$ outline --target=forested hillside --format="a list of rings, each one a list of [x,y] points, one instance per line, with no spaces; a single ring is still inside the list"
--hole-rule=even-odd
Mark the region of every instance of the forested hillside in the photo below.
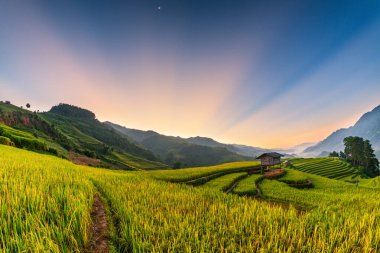
[[[164,168],[166,167],[154,154],[142,147],[133,143],[126,138],[97,120],[94,113],[78,107],[65,104],[56,105],[48,112],[39,113],[23,109],[7,103],[0,103],[0,124],[3,124],[3,130],[7,126],[30,134],[29,140],[33,137],[37,143],[37,141],[42,143],[47,147],[43,148],[35,148],[31,147],[28,149],[39,151],[45,151],[60,156],[64,157],[80,164],[87,164],[95,166],[99,166],[124,169],[143,169]],[[23,148],[28,146],[24,145],[15,145]],[[5,137],[10,138],[5,134],[1,134]],[[12,141],[16,144],[18,141]]]

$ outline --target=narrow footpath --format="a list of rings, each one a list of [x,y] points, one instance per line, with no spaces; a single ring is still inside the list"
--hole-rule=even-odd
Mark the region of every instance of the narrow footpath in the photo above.
[[[91,237],[86,252],[91,253],[105,253],[109,252],[108,224],[105,206],[101,198],[98,193],[94,195],[94,200],[93,207],[91,213],[92,224],[91,229]]]

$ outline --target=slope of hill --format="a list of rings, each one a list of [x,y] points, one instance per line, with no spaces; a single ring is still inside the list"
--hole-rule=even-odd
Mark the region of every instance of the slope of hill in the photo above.
[[[310,156],[316,156],[325,151],[329,152],[336,151],[340,151],[344,149],[343,142],[343,138],[350,136],[358,136],[370,140],[371,143],[376,153],[378,158],[380,157],[380,105],[371,111],[366,113],[358,120],[354,126],[347,128],[343,128],[336,131],[322,141],[315,145],[305,149],[303,153]]]
[[[232,152],[236,153],[240,155],[251,157],[256,157],[261,154],[265,152],[270,152],[274,150],[270,149],[266,149],[257,147],[248,146],[246,145],[234,144],[226,144],[220,143],[210,138],[205,137],[201,137],[197,136],[199,137],[193,137],[186,139],[188,142],[199,145],[213,147],[222,147],[227,149]]]
[[[140,169],[165,168],[167,165],[160,163],[154,154],[130,141],[126,138],[97,120],[92,112],[74,106],[62,104],[55,106],[48,112],[42,113],[31,112],[9,104],[0,103],[0,122],[7,125],[29,133],[56,149],[59,154],[79,163],[89,164],[122,169]]]
[[[255,156],[245,156],[231,150],[229,145],[219,143],[209,138],[197,137],[187,139],[179,137],[167,136],[159,134],[153,131],[144,131],[133,129],[129,129],[110,122],[106,122],[107,125],[151,151],[159,157],[166,163],[178,167],[182,167],[203,166],[212,165],[229,162],[248,160],[253,160]]]

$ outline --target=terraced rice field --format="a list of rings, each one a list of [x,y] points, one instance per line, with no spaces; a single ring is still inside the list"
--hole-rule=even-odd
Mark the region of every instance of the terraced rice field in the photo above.
[[[260,170],[260,163],[257,161],[250,161],[246,162],[237,162],[227,163],[219,165],[204,167],[188,168],[173,170],[166,170],[146,171],[145,174],[149,175],[155,179],[172,182],[186,182],[208,176],[216,175],[220,176],[235,172],[242,172],[243,170],[252,169]]]
[[[233,173],[222,176],[212,180],[204,184],[205,187],[208,187],[216,189],[223,191],[225,191],[232,187],[235,182],[247,176],[247,172],[242,172],[238,173]]]
[[[237,186],[233,189],[233,193],[240,195],[255,195],[257,194],[256,183],[258,183],[259,180],[263,178],[263,175],[259,174],[253,174],[246,178],[245,178],[238,182]]]
[[[358,186],[343,181],[335,180],[286,168],[287,174],[281,178],[272,180],[265,179],[258,185],[261,189],[263,199],[226,194],[220,191],[238,179],[242,179],[232,193],[254,191],[260,175],[255,173],[244,179],[240,178],[254,163],[235,163],[203,168],[167,171],[133,172],[114,171],[75,165],[65,160],[0,145],[0,252],[86,252],[95,234],[90,231],[95,222],[92,210],[98,195],[103,199],[107,223],[104,231],[108,250],[94,252],[380,252],[380,179],[362,180]],[[301,182],[311,179],[315,185],[312,189],[298,189],[288,185],[293,182]],[[187,185],[186,181],[212,176],[218,175],[196,187]],[[182,183],[171,183],[176,180]]]
[[[356,170],[348,163],[341,160],[337,158],[332,158],[302,158],[292,159],[291,161],[294,169],[312,174],[314,174],[333,179],[343,179],[349,177],[353,177],[357,175]]]

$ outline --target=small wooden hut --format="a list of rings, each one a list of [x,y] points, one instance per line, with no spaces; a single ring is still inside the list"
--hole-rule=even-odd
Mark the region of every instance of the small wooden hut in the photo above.
[[[271,152],[267,153],[264,153],[256,158],[261,160],[261,166],[266,168],[269,167],[276,165],[280,165],[281,163],[281,158],[283,155],[279,153],[275,152]]]

